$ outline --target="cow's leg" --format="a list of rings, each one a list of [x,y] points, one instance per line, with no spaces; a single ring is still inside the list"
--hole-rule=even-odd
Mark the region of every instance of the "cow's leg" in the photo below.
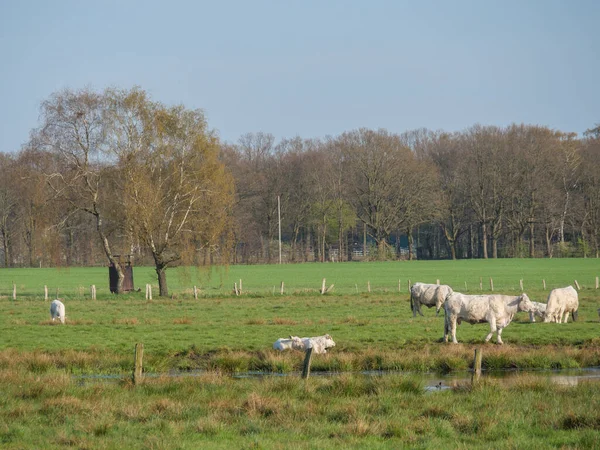
[[[568,322],[569,315],[569,311],[566,311],[565,313],[563,322],[566,323]]]
[[[418,311],[421,316],[424,316],[421,309],[422,305],[419,301],[417,301]]]
[[[500,345],[504,344],[503,343],[502,338],[501,340],[501,336],[503,329],[503,327],[499,327],[497,333],[497,343]]]
[[[458,343],[456,337],[457,317],[454,315],[452,315],[449,320],[450,320],[451,331],[452,335],[452,342],[456,344]]]
[[[448,341],[449,328],[448,315],[446,314],[444,318],[444,332],[443,341],[447,343]]]
[[[535,319],[534,312],[530,311],[529,314],[530,322],[535,322]]]
[[[492,338],[493,334],[497,332],[497,329],[495,317],[490,317],[489,321],[490,327],[490,333],[486,336],[485,340],[486,344]]]

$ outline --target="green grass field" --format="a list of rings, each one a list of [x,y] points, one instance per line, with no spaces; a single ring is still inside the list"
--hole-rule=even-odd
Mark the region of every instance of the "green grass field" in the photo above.
[[[450,284],[457,292],[479,292],[480,280],[484,291],[489,291],[492,277],[495,291],[514,292],[520,289],[519,281],[523,279],[524,291],[540,290],[545,279],[547,289],[566,286],[577,280],[582,288],[593,289],[595,285],[595,277],[600,276],[600,261],[596,259],[492,259],[486,260],[370,262],[282,265],[231,266],[209,270],[198,268],[178,268],[167,270],[170,292],[190,294],[194,284],[206,295],[227,296],[233,291],[233,287],[241,278],[244,292],[259,294],[279,292],[282,280],[287,293],[295,293],[320,290],[323,277],[327,279],[327,286],[334,284],[334,294],[348,294],[367,291],[368,282],[372,292],[397,292],[399,279],[402,287],[407,293],[409,280],[413,283],[417,281],[435,283],[438,278],[442,284]],[[50,295],[55,295],[57,288],[61,297],[89,295],[89,285],[96,285],[98,295],[109,295],[108,282],[108,268],[104,267],[89,268],[0,269],[0,298],[12,296],[13,282],[17,287],[17,295],[43,297],[44,285],[48,286]],[[150,267],[134,267],[134,285],[144,291],[148,282],[158,289],[155,271]]]
[[[597,260],[514,260],[315,264],[275,266],[233,266],[208,273],[194,269],[172,270],[169,275],[171,298],[144,299],[144,290],[117,296],[108,293],[108,268],[38,269],[0,269],[0,387],[0,447],[5,448],[375,448],[594,448],[600,440],[600,383],[584,383],[574,387],[549,385],[547,381],[525,375],[509,386],[488,379],[479,386],[459,386],[444,392],[426,393],[417,373],[469,372],[475,347],[483,350],[483,369],[554,369],[600,367],[600,292],[594,285],[600,264]],[[407,281],[446,282],[459,291],[478,292],[481,276],[484,292],[490,292],[489,278],[493,276],[495,292],[518,294],[520,278],[531,299],[544,302],[551,288],[580,282],[580,321],[566,324],[529,323],[527,313],[519,313],[503,334],[505,345],[482,344],[489,326],[463,324],[457,330],[459,345],[441,343],[444,316],[424,307],[425,317],[411,317]],[[271,348],[275,339],[290,335],[311,336],[330,333],[338,344],[325,355],[313,356],[312,372],[336,372],[336,377],[311,377],[308,383],[298,379],[304,357],[300,351],[278,352]],[[49,303],[43,299],[43,285],[48,285],[51,300],[57,287],[67,309],[67,325],[53,324],[49,319]],[[137,388],[129,381],[133,363],[133,349],[136,342],[144,343],[144,371],[150,376]],[[152,268],[135,267],[135,285],[155,284]],[[232,378],[227,374],[257,371],[288,375],[262,379]],[[117,375],[121,381],[88,381],[80,375]],[[376,370],[394,372],[386,377],[364,377],[359,372]],[[318,293],[323,277],[336,288],[325,296]],[[193,373],[198,369],[202,375],[182,378],[164,376],[171,371]],[[234,296],[232,286],[243,279],[243,295]],[[88,286],[95,283],[99,299],[91,301]],[[193,299],[193,285],[202,289],[198,299]],[[17,286],[17,300],[12,299],[13,281]],[[285,282],[285,295],[279,293],[281,280]]]

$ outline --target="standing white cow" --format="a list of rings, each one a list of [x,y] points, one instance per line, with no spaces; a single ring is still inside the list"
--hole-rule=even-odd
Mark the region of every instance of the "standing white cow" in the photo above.
[[[451,331],[453,343],[457,343],[456,334],[456,326],[463,320],[472,324],[487,322],[490,324],[490,333],[485,337],[485,342],[489,341],[495,332],[497,335],[497,340],[498,344],[503,344],[501,337],[502,331],[505,327],[509,325],[516,313],[522,311],[529,312],[534,308],[533,304],[525,293],[517,297],[502,295],[466,295],[459,293],[453,293],[446,299],[445,306],[445,316],[444,341],[448,342],[448,335]]]
[[[64,324],[66,318],[65,311],[65,307],[63,303],[58,299],[52,301],[50,308],[50,315],[53,323],[55,319],[59,319],[62,324]]]
[[[410,298],[411,304],[411,308],[413,312],[413,317],[416,317],[417,311],[422,317],[421,305],[425,305],[429,308],[436,306],[436,315],[437,315],[447,296],[451,294],[453,291],[451,287],[447,285],[428,284],[417,282],[411,286],[411,294]]]
[[[556,322],[561,323],[563,320],[565,324],[568,321],[569,313],[572,313],[573,321],[577,321],[578,304],[578,292],[571,286],[563,288],[557,288],[552,290],[549,295],[548,298],[544,322]]]
[[[530,310],[529,313],[530,322],[535,322],[535,316],[537,316],[543,320],[545,318],[545,314],[547,305],[544,303],[536,302],[532,301],[533,306],[534,304],[534,308],[531,312]]]

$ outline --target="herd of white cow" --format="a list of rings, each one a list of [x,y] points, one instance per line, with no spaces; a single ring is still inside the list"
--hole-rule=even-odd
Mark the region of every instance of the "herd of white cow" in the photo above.
[[[421,306],[435,307],[437,315],[443,306],[445,311],[444,330],[444,341],[447,342],[451,333],[453,343],[457,343],[455,327],[463,321],[473,324],[487,322],[490,326],[490,331],[484,340],[488,342],[496,332],[498,344],[502,344],[502,330],[508,326],[517,312],[529,312],[530,321],[535,322],[535,315],[545,322],[567,322],[570,313],[576,321],[579,303],[577,291],[571,286],[554,289],[550,292],[546,303],[532,302],[525,293],[515,296],[495,294],[487,295],[467,295],[453,291],[449,285],[426,284],[418,282],[411,286],[410,303],[414,318],[418,313],[422,315]],[[329,348],[335,347],[335,343],[329,334],[321,336],[300,338],[296,336],[279,339],[273,344],[273,348],[280,351],[291,349],[305,351],[310,349],[317,354],[325,354]],[[66,319],[65,306],[58,298],[50,304],[50,314],[52,321],[58,320],[64,324]]]
[[[421,306],[436,307],[437,314],[443,305],[445,311],[444,330],[444,341],[447,342],[451,333],[453,343],[457,343],[456,334],[456,326],[463,321],[473,324],[487,322],[490,326],[490,331],[484,340],[488,342],[496,332],[498,344],[502,344],[502,330],[508,326],[517,312],[529,312],[530,321],[535,322],[535,316],[539,317],[545,322],[567,322],[570,313],[575,321],[579,305],[577,291],[571,286],[553,289],[548,296],[547,303],[532,302],[525,293],[515,296],[495,294],[487,295],[467,295],[453,291],[450,286],[433,284],[415,283],[411,288],[411,308],[413,312],[413,318],[418,313],[422,315]]]

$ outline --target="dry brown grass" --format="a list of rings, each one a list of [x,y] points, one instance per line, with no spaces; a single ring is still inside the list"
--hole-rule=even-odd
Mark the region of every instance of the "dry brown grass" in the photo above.
[[[271,323],[275,325],[296,325],[299,323],[296,321],[291,319],[283,318],[277,318],[277,317],[272,319]]]
[[[249,319],[244,323],[247,325],[262,325],[266,324],[266,320],[261,318],[252,318],[254,319]]]
[[[173,324],[183,324],[188,325],[192,323],[192,319],[188,317],[179,317],[181,318],[176,318],[173,320]]]
[[[137,325],[138,323],[138,319],[134,317],[132,318],[124,318],[118,319],[116,318],[112,320],[112,323],[118,325]]]

